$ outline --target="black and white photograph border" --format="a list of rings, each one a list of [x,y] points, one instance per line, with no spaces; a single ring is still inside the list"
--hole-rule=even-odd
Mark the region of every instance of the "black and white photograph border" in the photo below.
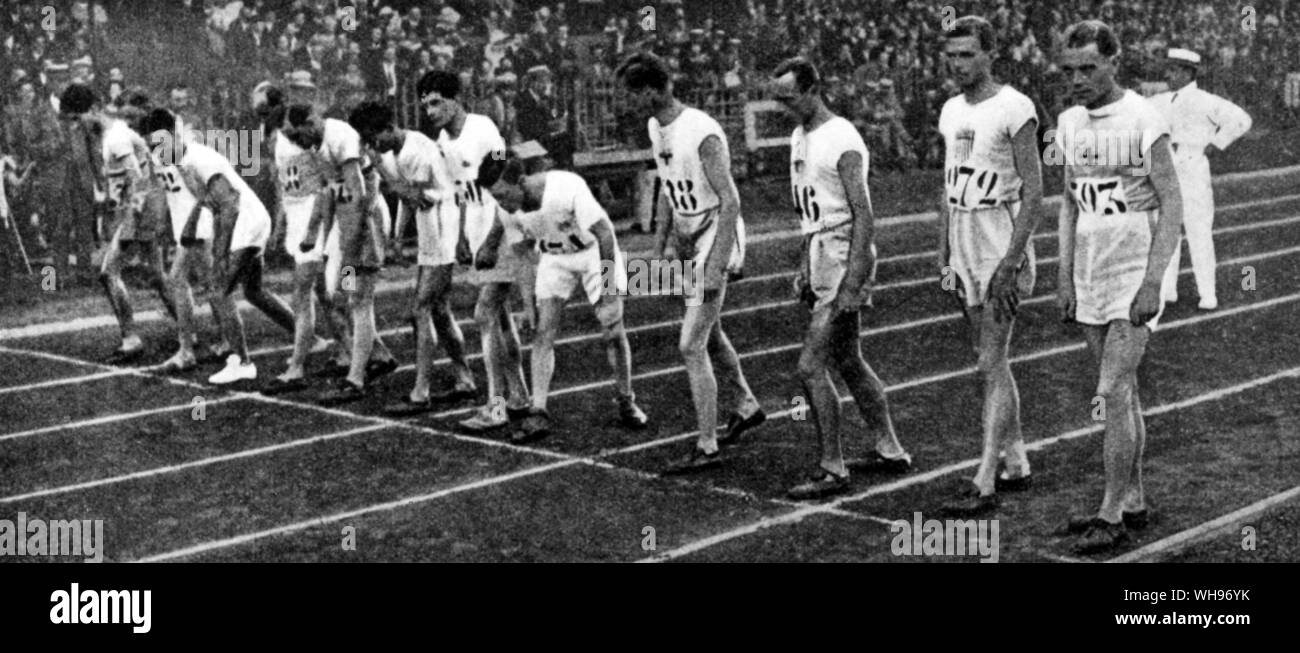
[[[235,0],[10,0],[1,8],[0,116],[0,562],[710,562],[1235,563],[1300,562],[1300,333],[1300,7],[1293,2],[1094,0],[677,0]],[[844,139],[814,138],[833,119]],[[553,288],[587,288],[557,301]]]

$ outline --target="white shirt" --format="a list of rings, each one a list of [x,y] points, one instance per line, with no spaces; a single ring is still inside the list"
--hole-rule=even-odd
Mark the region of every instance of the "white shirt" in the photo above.
[[[809,234],[836,227],[852,221],[853,215],[845,188],[839,174],[838,165],[841,158],[847,151],[861,154],[863,165],[862,174],[865,188],[869,164],[869,153],[863,140],[852,123],[841,117],[835,116],[807,134],[801,124],[794,129],[791,140],[791,173],[792,195],[796,210],[800,214],[802,233]]]
[[[447,159],[440,146],[434,141],[418,131],[411,130],[406,132],[404,143],[395,155],[391,152],[384,155],[382,162],[388,174],[422,190],[422,194],[430,200],[438,203],[454,200],[455,189],[448,168]]]
[[[198,196],[205,194],[207,187],[211,180],[219,176],[224,177],[239,195],[239,205],[240,219],[265,220],[269,227],[270,217],[265,208],[252,190],[227,159],[209,146],[196,142],[187,142],[185,148],[185,153],[180,162],[179,166],[182,178],[192,194]]]
[[[1180,157],[1185,147],[1195,155],[1203,154],[1206,144],[1212,144],[1222,150],[1246,133],[1252,127],[1252,120],[1247,112],[1230,101],[1201,89],[1194,80],[1180,89],[1154,95],[1149,101],[1171,126],[1171,142],[1176,145]]]
[[[155,178],[166,192],[166,197],[170,213],[174,221],[187,219],[197,202],[197,198],[187,186],[179,167],[173,164],[166,165],[151,156],[151,160]],[[182,122],[178,118],[177,127],[177,132],[188,144],[192,140],[185,136],[187,132]],[[211,210],[204,206],[201,210],[200,220],[211,220]]]
[[[491,201],[490,193],[478,186],[477,181],[479,170],[484,159],[496,152],[504,153],[506,144],[495,124],[485,116],[471,113],[466,115],[464,124],[458,136],[453,140],[444,129],[439,136],[438,143],[447,157],[450,174],[455,187],[458,204],[488,205]]]
[[[1160,204],[1150,175],[1151,148],[1160,137],[1169,133],[1168,123],[1147,100],[1131,90],[1125,90],[1121,98],[1113,103],[1091,110],[1079,105],[1066,110],[1059,117],[1055,143],[1063,154],[1067,169],[1073,177],[1068,189],[1082,213],[1109,215],[1157,209]],[[1147,174],[1134,174],[1143,166]],[[1141,162],[1132,161],[1134,157],[1141,157]]]
[[[277,134],[274,140],[273,152],[277,178],[282,194],[282,201],[286,203],[300,202],[316,195],[324,185],[325,179],[322,163],[316,154],[303,149],[281,134]]]
[[[359,133],[347,123],[340,120],[327,118],[323,122],[322,142],[319,149],[319,154],[324,163],[324,176],[329,183],[342,184],[344,165],[352,161],[359,161],[365,186],[365,192],[372,195],[377,191],[378,183],[377,176],[371,167],[371,163],[364,153]]]
[[[939,128],[945,142],[945,186],[948,205],[959,209],[973,209],[996,206],[1019,200],[1022,180],[1015,167],[1013,137],[1028,121],[1036,119],[1036,110],[1031,100],[1010,86],[1004,85],[995,95],[974,105],[970,104],[962,93],[951,98],[945,103],[940,115]]]
[[[656,117],[651,117],[647,123],[658,174],[663,183],[663,191],[676,216],[691,217],[716,209],[722,203],[705,175],[699,152],[701,145],[708,136],[718,136],[724,149],[728,147],[726,135],[718,122],[702,111],[688,106],[667,127],[661,127]]]
[[[144,139],[127,125],[124,121],[114,119],[109,122],[104,131],[102,138],[102,154],[109,197],[121,205],[128,201],[125,192],[133,177],[137,178],[135,192],[142,191],[152,184],[149,151]]]
[[[569,254],[584,251],[598,243],[591,230],[594,225],[607,218],[607,214],[597,201],[583,178],[573,172],[553,170],[545,173],[545,182],[540,209],[532,212],[512,214],[503,220],[503,224],[520,232],[524,237],[536,240],[542,255]]]
[[[453,183],[457,205],[465,208],[465,235],[472,248],[477,248],[487,237],[496,215],[496,204],[489,191],[476,183],[480,167],[486,156],[504,156],[506,144],[495,124],[485,116],[477,114],[466,114],[465,122],[458,136],[453,139],[444,129],[439,135],[438,141],[447,159],[449,175]]]

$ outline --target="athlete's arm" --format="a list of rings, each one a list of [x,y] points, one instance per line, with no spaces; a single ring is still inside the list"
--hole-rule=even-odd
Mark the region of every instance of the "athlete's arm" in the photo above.
[[[699,149],[699,155],[705,176],[720,200],[719,217],[712,252],[708,255],[703,277],[705,290],[721,287],[725,269],[729,262],[732,249],[735,243],[736,225],[740,212],[738,191],[731,176],[731,164],[728,150],[716,134],[705,138]]]
[[[946,184],[941,190],[941,195],[937,210],[938,244],[938,266],[941,274],[948,265],[950,257],[949,228],[949,211]]]
[[[1038,119],[1031,119],[1022,126],[1012,139],[1014,165],[1022,181],[1021,192],[1021,207],[1016,217],[1007,258],[1012,260],[1018,265],[1029,240],[1041,222],[1043,193],[1041,164],[1037,144]]]
[[[874,237],[874,215],[866,187],[863,156],[859,151],[845,151],[837,163],[837,172],[844,189],[853,220],[848,265],[841,282],[836,300],[838,305],[840,296],[851,300],[867,289],[875,260],[871,247]],[[849,310],[858,310],[858,303],[848,305]]]
[[[1062,321],[1073,322],[1075,318],[1075,292],[1073,280],[1073,272],[1075,253],[1075,229],[1078,217],[1078,209],[1071,194],[1067,190],[1062,201],[1058,221],[1059,260],[1058,265],[1058,305],[1062,313]],[[1063,187],[1068,189],[1073,176],[1068,166],[1064,168]]]
[[[659,260],[663,259],[672,227],[673,212],[665,197],[660,193],[652,199],[655,229],[653,245],[653,258]]]
[[[274,204],[274,210],[272,216],[272,235],[269,242],[273,243],[277,241],[280,234],[285,233],[286,225],[286,216],[283,201],[284,193],[274,155],[268,157],[267,165],[270,177],[273,181],[273,186],[272,200]],[[273,131],[270,136],[271,140],[269,151],[274,153],[276,148],[275,139],[280,137],[278,131]]]
[[[601,260],[606,261],[613,265],[616,260],[616,244],[613,226],[608,217],[602,216],[599,220],[592,225],[589,230],[596,240]]]
[[[1135,325],[1145,324],[1157,315],[1161,306],[1160,292],[1165,273],[1179,243],[1183,218],[1183,206],[1179,181],[1173,165],[1169,137],[1166,133],[1156,140],[1148,154],[1152,157],[1151,180],[1159,200],[1159,211],[1143,284],[1131,307],[1130,318]]]
[[[188,235],[193,242],[196,231],[200,208],[204,203],[211,209],[214,221],[214,252],[224,253],[228,251],[233,232],[234,225],[239,213],[239,193],[223,175],[218,174],[212,176],[206,184],[203,202],[197,205],[186,224],[183,234]]]
[[[1019,301],[1017,293],[1017,273],[1022,263],[1027,243],[1041,220],[1042,185],[1041,172],[1036,140],[1037,119],[1030,119],[1017,131],[1012,140],[1014,164],[1022,180],[1020,210],[1013,220],[1013,229],[1007,253],[999,264],[990,283],[989,300],[993,303],[995,316],[1004,319],[1014,315]]]
[[[341,195],[335,198],[333,219],[337,222],[339,229],[339,242],[343,252],[356,251],[364,234],[363,226],[364,196],[365,191],[360,159],[351,159],[342,164],[342,188]],[[313,236],[316,232],[309,229],[308,234]]]

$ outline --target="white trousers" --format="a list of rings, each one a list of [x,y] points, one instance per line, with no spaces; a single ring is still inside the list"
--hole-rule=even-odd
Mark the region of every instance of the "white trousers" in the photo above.
[[[1217,303],[1215,276],[1217,263],[1212,235],[1214,207],[1210,170],[1208,159],[1202,153],[1186,154],[1179,152],[1174,157],[1183,203],[1183,225],[1194,273],[1199,298],[1202,302]],[[1177,281],[1182,246],[1181,239],[1165,275],[1164,286],[1168,297],[1176,296]]]

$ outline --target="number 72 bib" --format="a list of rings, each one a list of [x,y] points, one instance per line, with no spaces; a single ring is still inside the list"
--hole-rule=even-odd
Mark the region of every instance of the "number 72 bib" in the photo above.
[[[970,209],[996,206],[998,202],[997,197],[999,174],[991,170],[962,165],[948,167],[945,171],[945,183],[948,205],[963,209]]]

